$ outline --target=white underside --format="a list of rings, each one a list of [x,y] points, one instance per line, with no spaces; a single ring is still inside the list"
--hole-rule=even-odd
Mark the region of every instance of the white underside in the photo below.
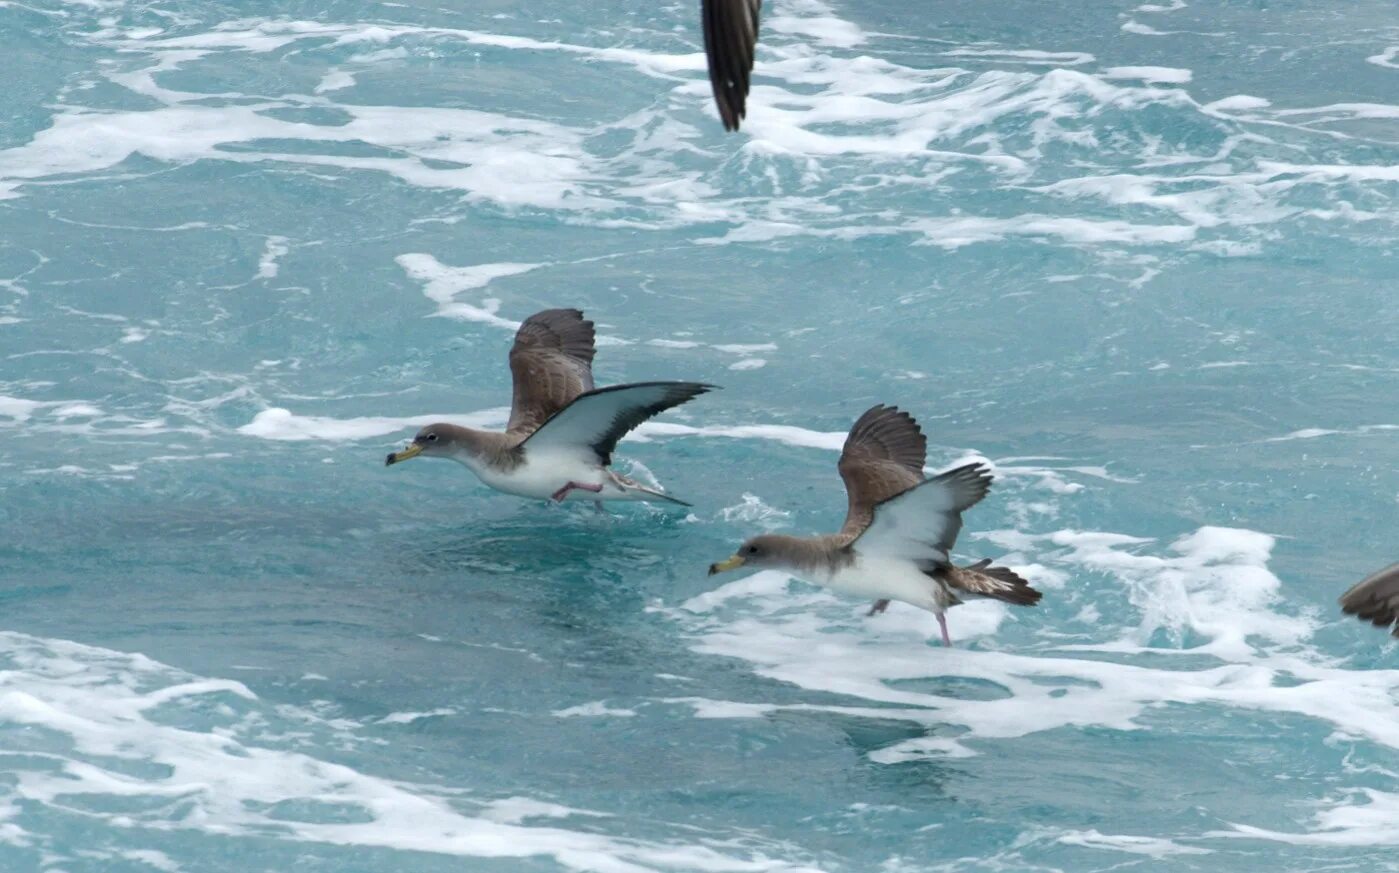
[[[596,492],[580,489],[571,490],[564,499],[595,501],[631,501],[656,499],[643,491],[622,487],[607,469],[576,454],[554,453],[527,453],[524,463],[507,471],[481,464],[474,458],[464,454],[451,457],[471,470],[483,483],[496,490],[525,498],[548,499],[570,482],[586,485],[601,485],[603,490]]]
[[[857,552],[855,562],[832,573],[814,574],[806,580],[838,592],[862,598],[895,600],[940,613],[952,604],[952,596],[943,583],[924,574],[915,563],[907,560],[866,555]]]

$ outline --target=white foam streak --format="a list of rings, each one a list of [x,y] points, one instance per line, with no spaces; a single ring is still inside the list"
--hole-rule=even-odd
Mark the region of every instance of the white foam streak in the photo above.
[[[497,279],[526,273],[545,265],[536,263],[490,263],[459,267],[448,267],[428,253],[410,253],[398,256],[395,260],[413,279],[424,283],[424,295],[438,304],[437,315],[482,323],[513,331],[519,329],[520,323],[497,316],[500,300],[488,299],[478,306],[458,301],[456,295],[486,286]]]
[[[1389,424],[1363,425],[1352,429],[1304,428],[1280,436],[1263,439],[1263,442],[1286,442],[1300,440],[1307,440],[1336,435],[1363,435],[1375,432],[1386,432],[1399,430],[1399,425]]]
[[[1137,836],[1101,834],[1098,830],[1069,831],[1059,837],[1057,841],[1064,844],[1081,846],[1149,856],[1157,860],[1161,860],[1170,856],[1183,854],[1194,855],[1210,854],[1210,850],[1191,846],[1185,846],[1168,839]]]
[[[279,272],[278,260],[290,251],[288,238],[280,236],[271,236],[266,239],[263,253],[259,260],[257,278],[265,280],[275,278]]]
[[[343,419],[327,417],[298,415],[284,408],[273,407],[257,413],[251,422],[238,428],[238,433],[248,436],[279,441],[307,441],[314,440],[335,441],[358,440],[379,437],[438,422],[443,422],[478,428],[498,428],[503,426],[509,415],[509,408],[496,408],[465,415],[424,415],[405,417],[362,417]]]
[[[1394,46],[1389,46],[1380,53],[1366,58],[1367,62],[1376,65],[1393,69],[1399,69],[1399,63],[1396,63],[1396,58],[1399,58],[1399,45]]]
[[[559,718],[584,717],[633,717],[638,714],[632,709],[609,707],[605,701],[594,701],[554,711],[552,715]]]
[[[10,419],[9,424],[19,424],[28,421],[36,410],[42,408],[44,404],[39,402],[10,396],[0,395],[0,415]]]
[[[634,432],[643,436],[691,436],[770,440],[797,447],[816,448],[839,451],[847,435],[845,431],[835,432],[819,432],[799,427],[782,425],[693,426],[653,421],[642,425]]]
[[[1192,80],[1193,72],[1187,69],[1153,66],[1122,66],[1108,68],[1101,74],[1108,79],[1137,79],[1148,82],[1172,84],[1187,84]]]

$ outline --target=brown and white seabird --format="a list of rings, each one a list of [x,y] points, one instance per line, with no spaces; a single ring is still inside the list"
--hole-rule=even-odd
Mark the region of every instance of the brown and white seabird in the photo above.
[[[508,358],[513,379],[512,407],[505,432],[488,432],[442,422],[424,426],[405,449],[388,455],[386,466],[419,456],[447,458],[467,466],[488,486],[517,496],[562,501],[571,497],[603,501],[661,500],[688,506],[685,502],[610,470],[611,456],[619,439],[644,421],[716,387],[705,383],[672,381],[635,383],[595,389],[591,368],[595,352],[595,326],[577,309],[551,309],[534,314],[520,326]]]
[[[1352,587],[1341,596],[1340,603],[1344,612],[1368,621],[1378,627],[1394,626],[1391,632],[1399,638],[1399,625],[1395,625],[1399,617],[1399,562],[1374,573]]]
[[[814,537],[763,535],[747,540],[732,557],[710,566],[710,575],[743,567],[784,569],[810,582],[854,595],[878,598],[869,614],[881,613],[891,600],[899,600],[936,613],[944,645],[951,645],[944,612],[968,598],[990,598],[1016,605],[1033,606],[1043,595],[1008,568],[992,566],[989,558],[961,568],[951,562],[950,551],[962,526],[961,513],[983,499],[993,481],[988,467],[980,462],[966,464],[929,479],[922,477],[927,442],[913,417],[895,407],[879,405],[867,410],[851,428],[837,466],[848,493],[847,517],[840,532]]]
[[[754,62],[761,5],[761,0],[702,0],[703,29],[709,75],[716,103],[726,131],[737,131],[746,113],[746,101],[750,88],[750,77]]]

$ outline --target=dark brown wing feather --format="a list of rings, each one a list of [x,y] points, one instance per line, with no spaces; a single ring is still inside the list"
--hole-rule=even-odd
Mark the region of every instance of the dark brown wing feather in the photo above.
[[[1394,625],[1399,616],[1399,562],[1365,578],[1341,596],[1340,603],[1343,611],[1368,621],[1379,627]],[[1399,637],[1399,625],[1393,629],[1394,636]]]
[[[848,494],[847,517],[839,534],[848,542],[858,536],[872,522],[874,506],[922,482],[926,451],[926,439],[913,417],[893,406],[878,405],[866,411],[854,424],[844,445],[838,468]]]
[[[746,98],[750,89],[750,75],[753,65],[760,16],[761,0],[702,0],[703,28],[709,75],[720,116],[727,131],[736,131],[746,113]]]
[[[965,567],[949,567],[940,575],[953,589],[969,596],[991,598],[1015,605],[1027,606],[1036,605],[1043,595],[1030,586],[1028,582],[1008,568],[992,566],[990,559],[983,559],[975,564]]]
[[[520,438],[528,435],[581,394],[594,388],[591,366],[595,353],[595,327],[578,309],[551,309],[531,315],[518,330],[509,357],[513,380],[512,410],[506,430]]]

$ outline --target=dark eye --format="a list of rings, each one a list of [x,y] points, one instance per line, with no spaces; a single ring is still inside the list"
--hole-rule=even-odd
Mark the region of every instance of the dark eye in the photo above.
[[[745,553],[752,555],[756,555],[760,549],[755,545],[751,545],[746,548]]]
[[[438,437],[437,433],[431,433],[426,436],[427,441],[437,441]]]

